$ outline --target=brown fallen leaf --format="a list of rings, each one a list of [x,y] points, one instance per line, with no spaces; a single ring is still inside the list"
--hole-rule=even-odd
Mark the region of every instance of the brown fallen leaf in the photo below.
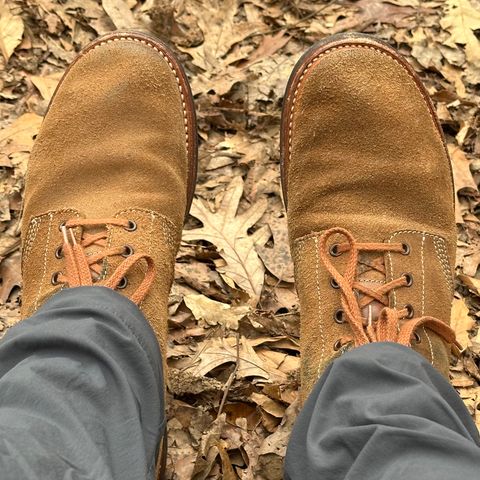
[[[256,249],[260,257],[268,270],[280,280],[283,281],[293,283],[294,279],[294,274],[293,261],[290,254],[288,235],[287,221],[284,216],[276,217],[270,216],[268,223],[273,236],[273,249],[262,245],[257,245]]]
[[[25,113],[14,121],[13,123],[0,132],[0,149],[8,155],[17,152],[30,152],[33,146],[34,138],[40,127],[43,118],[33,113]]]
[[[12,13],[13,3],[6,0],[0,0],[0,49],[6,61],[8,61],[15,49],[21,42],[24,31],[24,25],[21,16]]]
[[[240,4],[239,0],[205,0],[201,2],[189,2],[188,8],[190,13],[194,15],[202,32],[204,32],[204,38],[201,44],[192,48],[180,48],[193,57],[193,63],[204,71],[208,71],[212,77],[216,71],[221,71],[230,63],[224,59],[231,47],[258,30],[258,25],[253,24],[243,21],[237,21],[236,16]]]
[[[279,418],[283,418],[285,411],[285,406],[278,402],[272,399],[266,395],[253,392],[250,397],[253,402],[259,406],[268,413],[273,416]]]
[[[463,267],[462,269],[464,274],[470,277],[474,277],[478,269],[480,262],[480,250],[477,245],[476,249],[469,254],[464,257]]]
[[[448,148],[452,162],[453,171],[454,177],[455,189],[457,193],[461,190],[467,188],[478,192],[477,186],[470,169],[470,162],[463,151],[459,147],[449,144]]]
[[[221,459],[222,467],[222,479],[227,480],[239,480],[234,470],[227,451],[226,446],[227,446],[226,441],[220,440],[217,445],[218,451]]]
[[[22,279],[21,274],[21,253],[18,251],[0,261],[0,277],[1,281],[0,290],[0,304],[5,304],[8,300],[10,295],[14,288],[21,287],[21,283]]]
[[[227,329],[237,330],[239,321],[252,310],[249,306],[233,306],[223,303],[215,301],[203,295],[199,294],[197,295],[193,294],[184,296],[184,301],[186,305],[192,312],[196,320],[207,322],[205,323],[211,326],[221,325]]]
[[[477,66],[480,61],[480,40],[475,36],[475,31],[480,29],[480,10],[474,7],[469,0],[447,0],[444,4],[446,15],[441,19],[440,24],[442,28],[450,32],[450,38],[444,43],[454,48],[456,44],[465,45],[465,52],[467,59]]]
[[[391,24],[398,28],[405,27],[408,23],[411,17],[416,14],[416,9],[409,6],[402,6],[394,5],[390,2],[385,0],[360,0],[354,4],[359,10],[359,14],[344,19],[337,22],[333,29],[331,29],[331,33],[338,33],[352,30],[359,31],[364,31],[370,24],[379,22]]]
[[[281,30],[274,35],[269,36],[267,35],[263,37],[262,41],[256,50],[249,56],[247,61],[241,65],[243,68],[247,67],[260,60],[271,56],[287,44],[291,37],[287,35],[285,30]]]
[[[43,76],[30,75],[30,79],[35,86],[39,91],[43,99],[49,102],[54,93],[59,81],[62,76],[61,72]]]
[[[259,449],[259,454],[258,463],[255,469],[255,478],[261,478],[267,480],[279,480],[283,478],[283,459],[285,455],[293,424],[298,412],[299,405],[296,403],[289,406],[278,429],[272,434],[265,439]]]
[[[127,4],[124,0],[102,0],[102,6],[105,11],[117,29],[130,29],[141,28],[141,25],[137,22],[133,16],[132,12]]]
[[[470,288],[471,291],[475,293],[475,295],[480,296],[480,279],[479,279],[462,274],[461,273],[458,277],[466,286]]]
[[[468,333],[474,326],[475,322],[469,315],[469,310],[463,299],[454,298],[452,303],[451,320],[451,328],[455,331],[457,342],[462,346],[464,350],[472,344]]]
[[[237,359],[236,338],[228,337],[230,338],[212,338],[198,344],[199,352],[193,360],[192,365],[185,370],[195,376],[203,376],[219,366],[229,363],[236,363]],[[262,367],[262,362],[249,342],[245,337],[240,337],[239,359],[238,357],[239,366],[236,374],[238,378],[253,377],[257,377],[269,380],[269,373]]]
[[[233,282],[250,295],[252,306],[256,306],[260,297],[264,280],[264,267],[255,249],[255,245],[265,241],[265,231],[258,231],[252,235],[247,232],[261,217],[265,211],[267,204],[266,198],[261,199],[240,215],[236,215],[243,189],[243,181],[238,175],[232,181],[225,192],[220,206],[215,213],[210,212],[207,206],[199,199],[194,200],[190,211],[191,215],[202,221],[204,227],[183,232],[183,240],[187,241],[198,240],[205,240],[215,245],[219,253],[226,262],[225,266],[218,269],[226,278]]]

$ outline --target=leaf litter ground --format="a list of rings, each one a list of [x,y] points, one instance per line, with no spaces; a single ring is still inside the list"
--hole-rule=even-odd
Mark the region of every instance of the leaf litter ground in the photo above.
[[[172,46],[186,67],[195,96],[200,136],[200,171],[196,195],[185,230],[170,299],[170,331],[168,356],[171,391],[168,400],[169,459],[167,476],[171,479],[240,479],[273,480],[282,478],[282,463],[289,434],[298,409],[299,316],[279,181],[279,125],[282,99],[286,81],[297,59],[309,46],[328,35],[348,31],[373,33],[401,50],[425,82],[445,132],[454,169],[458,234],[456,293],[452,309],[452,324],[464,349],[462,357],[451,365],[451,380],[480,427],[480,313],[479,157],[480,7],[478,0],[339,0],[335,1],[215,0],[63,0],[0,0],[0,171],[2,188],[0,198],[0,331],[4,332],[18,321],[21,293],[19,224],[25,173],[34,139],[59,78],[80,49],[97,36],[119,28],[143,29],[158,35]]]

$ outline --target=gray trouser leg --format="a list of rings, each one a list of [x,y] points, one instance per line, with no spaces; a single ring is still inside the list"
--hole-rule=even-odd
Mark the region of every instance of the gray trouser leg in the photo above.
[[[153,478],[156,453],[165,425],[161,356],[155,335],[138,308],[130,301],[110,289],[97,287],[84,287],[62,291],[53,297],[34,315],[11,329],[0,343],[0,479],[5,480],[88,480],[141,480]]]
[[[436,480],[480,478],[480,443],[477,430],[459,396],[443,377],[422,357],[410,349],[394,343],[377,343],[354,349],[333,362],[317,383],[296,422],[287,451],[285,463],[285,479],[290,480],[344,480]]]

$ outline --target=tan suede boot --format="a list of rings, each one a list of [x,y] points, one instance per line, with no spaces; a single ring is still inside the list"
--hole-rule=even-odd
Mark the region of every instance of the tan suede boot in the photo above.
[[[196,175],[196,134],[193,102],[186,76],[170,50],[158,40],[139,33],[117,32],[98,39],[83,50],[64,75],[53,97],[30,159],[25,190],[22,232],[23,244],[23,287],[22,318],[28,317],[60,289],[77,286],[100,285],[116,289],[138,304],[156,333],[163,355],[166,351],[168,296],[172,281],[175,258],[180,240],[184,217],[192,199]]]
[[[368,36],[356,34],[332,37],[310,49],[296,65],[287,87],[282,120],[282,179],[301,310],[302,394],[304,399],[326,366],[346,349],[375,341],[394,341],[412,347],[423,355],[444,374],[448,376],[449,352],[455,336],[448,326],[453,288],[452,272],[454,266],[456,239],[454,212],[454,195],[451,167],[441,129],[428,94],[410,65],[389,46]]]

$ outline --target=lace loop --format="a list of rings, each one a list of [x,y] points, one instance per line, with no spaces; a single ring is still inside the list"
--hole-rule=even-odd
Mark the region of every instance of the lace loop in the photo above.
[[[113,289],[119,288],[122,280],[135,264],[143,260],[147,266],[144,278],[136,291],[132,294],[131,299],[135,304],[140,304],[147,294],[156,276],[156,270],[153,259],[148,255],[141,253],[134,253],[131,246],[131,254],[125,258],[125,246],[106,248],[108,234],[107,230],[92,234],[84,233],[83,228],[93,227],[118,226],[131,231],[132,222],[126,219],[110,218],[106,219],[71,219],[60,226],[65,241],[61,247],[67,273],[57,275],[58,282],[68,284],[68,287],[91,286],[95,283]],[[119,255],[124,259],[108,279],[104,281],[99,281],[102,271],[101,261],[108,257]],[[98,246],[102,248],[100,252],[87,256],[85,249],[91,246]],[[78,227],[82,228],[82,237],[80,243],[76,240],[74,229]]]
[[[410,346],[416,329],[421,326],[426,326],[450,344],[455,343],[455,333],[447,324],[431,316],[422,316],[406,321],[411,316],[408,308],[397,309],[388,307],[388,295],[393,289],[410,286],[410,279],[405,275],[384,284],[376,288],[368,287],[356,280],[359,251],[380,252],[394,252],[405,254],[405,244],[399,243],[359,243],[348,230],[337,227],[328,230],[321,236],[319,244],[319,256],[325,267],[338,286],[341,292],[341,299],[344,318],[352,329],[354,346],[360,346],[368,343],[388,341]],[[331,253],[327,241],[334,235],[342,235],[346,241],[336,245],[335,253],[350,252],[343,275],[337,270],[330,259]],[[375,300],[384,305],[377,320],[372,320],[370,304]],[[361,310],[368,305],[370,313],[367,319],[362,318]],[[356,296],[355,291],[364,294],[360,301]]]

